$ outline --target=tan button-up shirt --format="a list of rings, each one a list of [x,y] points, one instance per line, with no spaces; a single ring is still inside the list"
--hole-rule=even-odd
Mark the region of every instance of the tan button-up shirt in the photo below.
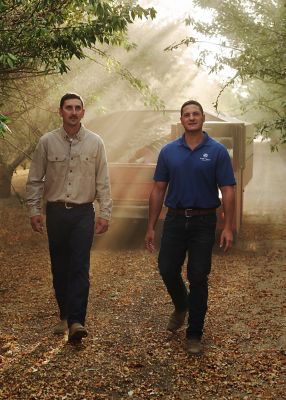
[[[81,125],[80,129],[76,136],[72,139],[69,138],[63,127],[45,134],[41,137],[34,153],[33,160],[31,164],[26,187],[26,200],[27,204],[30,209],[30,216],[38,215],[42,213],[42,200],[53,202],[58,201],[75,203],[79,204],[98,201],[99,205],[99,216],[105,219],[109,220],[111,216],[112,200],[111,200],[109,176],[104,144],[101,138]]]

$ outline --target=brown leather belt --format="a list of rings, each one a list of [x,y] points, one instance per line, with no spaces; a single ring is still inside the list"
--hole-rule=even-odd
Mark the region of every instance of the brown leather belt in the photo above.
[[[190,208],[186,209],[180,209],[168,208],[168,209],[167,213],[171,215],[183,215],[181,216],[189,217],[201,215],[205,215],[212,214],[216,213],[216,208],[195,209]]]
[[[81,204],[69,202],[56,201],[54,202],[48,202],[47,204],[48,206],[59,207],[63,208],[70,209],[77,207],[84,207],[92,205],[92,203],[81,203]]]

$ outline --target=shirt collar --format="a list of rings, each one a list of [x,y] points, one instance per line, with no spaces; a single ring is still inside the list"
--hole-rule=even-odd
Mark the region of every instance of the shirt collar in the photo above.
[[[203,131],[204,135],[204,138],[202,142],[197,146],[196,147],[195,149],[197,149],[201,147],[206,144],[209,139],[209,136],[207,132],[205,131]],[[185,146],[189,148],[190,147],[186,144],[185,137],[185,132],[179,139],[179,145],[181,145]]]
[[[81,124],[80,130],[77,133],[73,138],[79,141],[83,140],[85,133],[85,129],[84,125]],[[67,133],[63,127],[63,125],[60,129],[60,133],[63,139],[65,140],[69,140],[69,137]]]

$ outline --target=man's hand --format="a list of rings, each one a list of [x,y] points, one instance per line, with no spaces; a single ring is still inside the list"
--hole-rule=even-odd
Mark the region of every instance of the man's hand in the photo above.
[[[148,251],[152,253],[155,249],[155,233],[154,229],[148,229],[146,234],[145,237],[145,246]]]
[[[161,212],[166,191],[167,190],[168,182],[161,181],[157,181],[153,183],[153,187],[150,194],[149,201],[149,215],[147,231],[145,237],[145,245],[147,250],[152,253],[155,249],[155,230],[156,224]]]
[[[221,232],[220,243],[220,248],[224,247],[223,250],[226,251],[230,248],[232,247],[233,241],[233,233],[231,229],[223,229],[222,234]]]
[[[108,230],[109,222],[109,221],[103,218],[100,217],[96,219],[96,225],[95,232],[96,234],[100,234],[104,233]]]
[[[43,216],[41,215],[36,215],[32,217],[31,216],[30,220],[32,228],[35,232],[39,232],[39,233],[43,234],[44,223],[43,222]]]

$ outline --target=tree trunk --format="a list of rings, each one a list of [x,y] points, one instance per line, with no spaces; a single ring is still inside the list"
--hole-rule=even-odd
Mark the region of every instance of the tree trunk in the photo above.
[[[0,163],[0,198],[6,198],[10,197],[11,193],[11,184],[13,173],[8,167]]]

